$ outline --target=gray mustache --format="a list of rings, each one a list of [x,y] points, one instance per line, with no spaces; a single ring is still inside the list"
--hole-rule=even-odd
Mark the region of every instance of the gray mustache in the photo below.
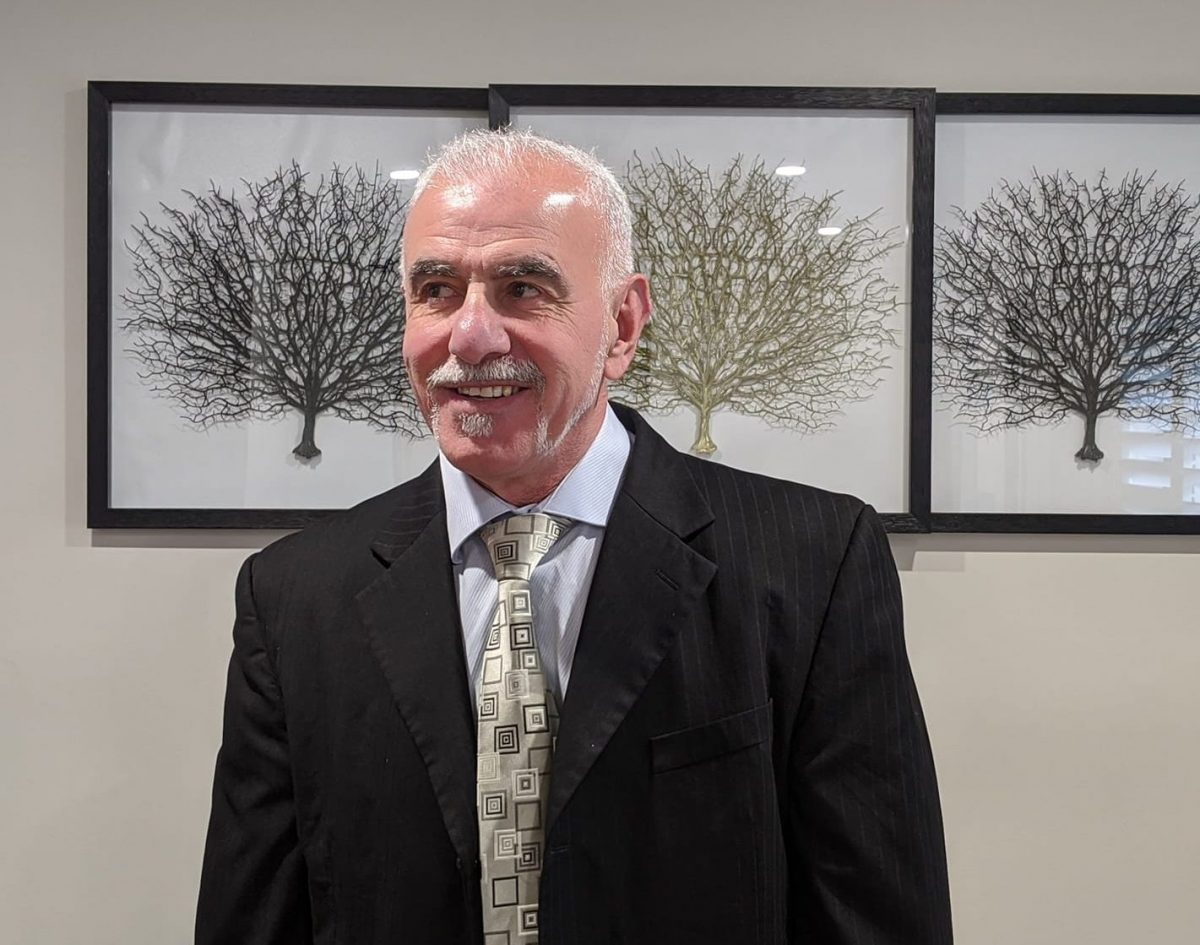
[[[501,384],[505,382],[541,390],[544,384],[544,375],[532,362],[519,360],[507,355],[478,365],[465,364],[452,358],[433,370],[425,379],[430,387]]]

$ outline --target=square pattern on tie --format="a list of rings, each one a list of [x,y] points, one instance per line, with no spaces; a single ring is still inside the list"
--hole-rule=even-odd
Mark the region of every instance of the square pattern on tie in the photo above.
[[[513,670],[504,674],[504,694],[506,699],[516,700],[530,693],[528,672],[524,670]]]
[[[515,650],[534,647],[535,643],[532,624],[528,622],[519,622],[511,624],[511,647]]]
[[[492,905],[497,906],[516,905],[518,901],[518,882],[516,877],[505,877],[495,879],[492,884]]]
[[[527,590],[512,591],[508,596],[508,612],[510,620],[514,620],[518,617],[528,617],[531,613],[530,592]]]
[[[518,729],[517,725],[507,725],[503,726],[497,725],[494,732],[494,751],[499,754],[510,754],[519,752],[520,748]]]
[[[535,945],[539,937],[538,893],[545,852],[545,817],[553,747],[558,725],[558,708],[539,655],[537,618],[528,580],[536,566],[566,528],[566,523],[548,515],[519,513],[486,525],[479,533],[491,555],[497,586],[497,605],[486,637],[476,710],[478,714],[477,741],[479,752],[477,801],[485,941],[490,945]]]
[[[507,816],[507,795],[503,792],[482,794],[479,810],[479,816],[486,820],[504,820]]]
[[[541,704],[527,705],[523,707],[524,717],[524,729],[525,733],[549,732],[549,721],[547,713],[547,705]]]
[[[515,866],[516,872],[525,872],[541,869],[541,845],[535,841],[527,841],[520,844],[519,852]]]
[[[512,793],[515,798],[528,797],[538,797],[539,773],[537,769],[515,770],[512,774]]]
[[[519,830],[533,830],[541,827],[541,803],[537,800],[532,801],[516,801],[516,825]]]
[[[494,855],[497,859],[516,858],[519,854],[519,847],[520,843],[519,832],[515,829],[496,830],[495,839],[495,850]]]

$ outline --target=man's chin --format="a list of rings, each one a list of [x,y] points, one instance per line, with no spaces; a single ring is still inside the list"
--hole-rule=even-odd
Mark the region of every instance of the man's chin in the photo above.
[[[427,426],[442,452],[449,458],[457,449],[461,449],[461,441],[485,441],[491,438],[495,430],[494,418],[482,413],[463,413],[435,402],[426,416]]]
[[[492,416],[481,413],[468,413],[459,415],[456,419],[457,435],[470,440],[484,440],[492,437],[495,431],[495,422]]]
[[[472,475],[476,475],[477,470],[487,469],[498,472],[511,469],[520,464],[533,453],[531,437],[515,439],[499,435],[495,429],[485,429],[486,423],[467,422],[466,427],[456,424],[454,429],[438,434],[436,438],[440,450],[453,465]]]

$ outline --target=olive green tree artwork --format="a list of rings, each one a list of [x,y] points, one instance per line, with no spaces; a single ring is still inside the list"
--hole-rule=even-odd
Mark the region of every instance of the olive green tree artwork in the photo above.
[[[669,160],[658,153],[649,161],[635,154],[626,167],[624,182],[632,203],[636,264],[651,280],[655,309],[631,369],[623,381],[620,396],[635,407],[664,412],[687,406],[697,414],[693,452],[710,456],[718,447],[712,431],[714,412],[727,410],[805,433],[830,429],[846,406],[868,398],[881,379],[896,340],[892,322],[901,305],[898,288],[882,274],[885,260],[900,244],[892,230],[877,230],[869,216],[844,219],[838,204],[839,193],[809,194],[793,178],[777,175],[759,158],[737,157],[721,170],[703,166],[678,153]]]

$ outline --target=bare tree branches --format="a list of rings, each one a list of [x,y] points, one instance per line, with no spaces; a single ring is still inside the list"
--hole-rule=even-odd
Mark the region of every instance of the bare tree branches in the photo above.
[[[828,428],[845,404],[866,398],[878,382],[894,337],[886,322],[898,307],[895,288],[879,273],[884,257],[896,246],[891,233],[875,231],[869,217],[845,221],[836,235],[822,236],[816,231],[838,217],[836,193],[817,197],[792,192],[792,180],[770,173],[759,158],[748,167],[740,156],[717,176],[678,153],[672,162],[657,154],[651,163],[635,155],[626,169],[626,186],[633,204],[635,248],[639,268],[651,276],[657,306],[622,391],[635,405],[664,411],[688,404],[698,413],[698,428],[693,450],[707,455],[717,448],[710,435],[711,414],[721,407],[807,432]]]
[[[949,393],[961,417],[981,431],[1059,421],[1071,413],[1084,419],[1084,441],[1075,458],[1097,463],[1104,455],[1095,441],[1096,420],[1105,414],[1152,420],[1172,428],[1196,426],[1200,389],[1200,198],[1186,196],[1182,185],[1156,187],[1151,176],[1133,172],[1114,184],[1103,172],[1092,184],[1063,171],[1044,175],[1034,171],[1031,183],[1003,183],[971,214],[955,207],[956,229],[940,227],[936,250],[935,382]]]
[[[203,196],[186,192],[190,204],[182,209],[160,205],[165,222],[153,223],[144,213],[130,251],[137,280],[121,297],[131,315],[121,325],[136,337],[130,350],[144,365],[140,375],[154,391],[175,401],[185,419],[202,427],[254,417],[267,418],[293,408],[304,417],[303,435],[293,452],[305,460],[319,455],[313,436],[316,418],[325,413],[415,435],[420,431],[417,412],[402,366],[403,301],[399,269],[400,243],[405,204],[398,190],[377,170],[372,178],[355,168],[345,171],[336,166],[313,184],[296,163],[261,182],[242,181],[242,196],[213,186]]]

